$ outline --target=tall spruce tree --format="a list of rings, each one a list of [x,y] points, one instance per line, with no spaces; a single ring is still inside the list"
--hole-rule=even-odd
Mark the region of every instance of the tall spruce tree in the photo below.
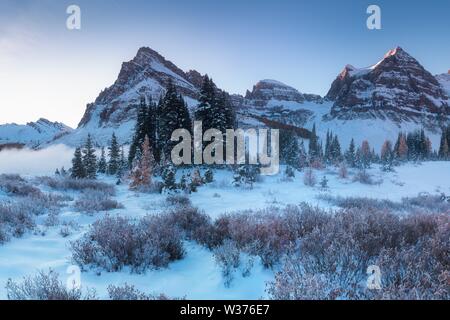
[[[90,179],[94,179],[96,178],[97,168],[97,159],[95,154],[95,150],[93,144],[92,139],[90,134],[89,133],[85,144],[83,150],[83,165],[85,169],[86,174],[86,178]]]
[[[354,139],[352,138],[348,149],[345,156],[347,163],[350,167],[355,167],[356,165],[356,149]]]
[[[107,163],[105,154],[105,150],[103,146],[101,149],[101,155],[98,164],[98,173],[105,174],[107,171]]]
[[[450,150],[449,152],[450,147],[449,142],[450,144],[450,126],[446,128],[443,128],[440,143],[439,152],[438,154],[440,159],[445,160],[449,159],[450,157]]]
[[[202,121],[203,127],[203,132],[211,128],[214,128],[215,123],[214,118],[216,115],[214,114],[215,110],[214,109],[216,103],[215,90],[214,85],[211,79],[206,75],[205,75],[203,79],[202,87],[200,93],[199,104],[196,108],[195,113],[195,121]]]
[[[297,137],[295,133],[291,131],[287,130],[281,130],[280,133],[280,142],[279,140],[281,160],[286,164],[291,166],[295,168],[299,168],[299,159],[300,149]]]
[[[108,148],[109,157],[108,168],[108,174],[112,175],[116,175],[119,171],[121,166],[120,163],[120,156],[121,152],[119,144],[116,136],[113,132],[111,140],[110,145]]]
[[[133,136],[131,144],[130,143],[129,157],[128,161],[130,166],[131,166],[135,158],[137,153],[137,149],[140,149],[144,141],[146,133],[146,124],[148,116],[148,109],[146,105],[145,97],[142,95],[141,99],[137,114],[136,122]]]
[[[81,147],[77,147],[75,150],[74,155],[72,162],[71,177],[75,179],[82,179],[86,177],[86,173],[83,162]]]
[[[187,105],[181,95],[178,95],[176,89],[171,80],[168,83],[167,91],[160,104],[159,108],[158,135],[158,139],[161,152],[161,162],[163,158],[170,159],[170,154],[172,149],[178,142],[171,141],[172,132],[178,129],[185,129],[192,133],[192,123]]]
[[[322,149],[320,145],[318,137],[316,131],[316,126],[314,123],[311,133],[309,144],[309,149],[308,153],[311,161],[316,160],[316,159],[321,157]]]

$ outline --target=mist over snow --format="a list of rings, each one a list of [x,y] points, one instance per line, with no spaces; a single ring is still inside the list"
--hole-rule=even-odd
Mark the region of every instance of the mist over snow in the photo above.
[[[71,167],[71,162],[73,155],[74,149],[61,144],[58,144],[41,150],[23,149],[4,150],[0,152],[0,174],[7,173],[9,174],[14,173],[28,175],[46,175],[53,174],[57,168],[65,167],[67,169]]]

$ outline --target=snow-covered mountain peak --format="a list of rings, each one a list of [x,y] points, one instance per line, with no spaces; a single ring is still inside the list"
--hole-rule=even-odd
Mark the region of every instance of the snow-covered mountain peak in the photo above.
[[[72,132],[74,130],[63,123],[57,122],[52,122],[46,119],[42,118],[35,122],[30,122],[25,125],[21,125],[13,123],[0,125],[0,145],[9,144],[22,144],[32,148],[37,147],[43,144],[49,143]]]
[[[314,95],[306,95],[299,92],[298,90],[279,81],[270,79],[265,79],[260,81],[255,85],[253,87],[252,91],[247,91],[245,98],[248,100],[253,100],[260,103],[264,101],[276,100],[283,101],[294,101],[300,103],[307,101],[316,100],[321,100],[320,96]]]
[[[386,118],[399,122],[404,121],[413,121],[418,122],[425,121],[424,126],[436,124],[435,120],[450,117],[448,96],[436,78],[430,73],[413,57],[402,48],[398,47],[389,51],[382,60],[370,67],[358,69],[348,64],[332,84],[326,98],[334,103],[331,113],[331,117],[349,120],[353,119]]]

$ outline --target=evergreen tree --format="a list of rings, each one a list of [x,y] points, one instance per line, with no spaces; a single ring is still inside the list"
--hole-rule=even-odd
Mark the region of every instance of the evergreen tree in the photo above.
[[[165,159],[170,159],[172,149],[178,142],[171,141],[172,132],[178,129],[186,129],[190,132],[192,132],[192,123],[190,117],[189,111],[185,102],[181,95],[178,95],[176,89],[171,80],[170,79],[168,86],[167,91],[159,106],[158,137],[161,153],[161,161],[163,158],[163,154]]]
[[[318,137],[316,133],[316,126],[314,123],[312,130],[310,138],[309,146],[309,150],[308,153],[311,161],[312,161],[320,157],[321,153],[321,146],[320,146]]]
[[[186,191],[188,191],[188,182],[185,175],[183,174],[180,180],[179,186],[181,190]]]
[[[130,167],[135,159],[138,149],[140,150],[145,138],[146,134],[146,122],[148,118],[148,109],[146,105],[145,97],[143,95],[141,98],[140,105],[138,109],[136,122],[133,136],[132,141],[130,145],[129,156],[128,160]]]
[[[242,186],[247,186],[251,188],[253,188],[253,186],[256,181],[257,177],[260,172],[259,171],[259,167],[255,165],[244,164],[246,165],[242,165],[238,166],[235,172],[233,179],[233,185],[237,187]]]
[[[108,149],[109,156],[108,169],[108,174],[112,175],[116,175],[119,171],[120,167],[120,147],[116,136],[113,132],[109,148]]]
[[[208,183],[212,183],[214,181],[214,177],[213,172],[212,170],[208,168],[205,172],[204,177],[204,182],[208,184]]]
[[[332,138],[331,143],[330,149],[331,159],[334,162],[340,162],[341,160],[342,155],[341,152],[341,148],[339,140],[337,135]]]
[[[347,164],[351,167],[355,167],[356,165],[356,156],[355,143],[353,138],[352,138],[348,149],[346,153],[346,158]]]
[[[295,133],[291,131],[285,130],[280,130],[280,141],[279,141],[281,160],[286,164],[298,168],[299,164],[299,159],[300,149],[297,137]]]
[[[105,174],[107,170],[107,163],[105,155],[105,150],[103,146],[101,149],[101,155],[98,164],[98,173]]]
[[[129,166],[128,167],[128,163],[125,157],[125,153],[123,145],[120,149],[121,149],[120,158],[120,168],[117,174],[118,176],[122,176],[127,170]]]
[[[97,168],[97,161],[95,153],[95,148],[94,150],[92,139],[90,134],[89,133],[83,150],[83,165],[85,169],[86,177],[86,178],[90,179],[94,179],[96,178]]]
[[[214,85],[211,79],[206,75],[205,75],[203,79],[202,87],[200,93],[199,104],[196,108],[195,113],[195,121],[202,121],[203,127],[203,131],[206,131],[211,128],[215,128],[214,125],[216,124],[215,117],[219,117],[223,120],[219,115],[215,115],[215,107],[217,103],[216,98]]]
[[[324,158],[327,163],[330,163],[332,160],[333,159],[332,154],[332,141],[333,137],[332,133],[328,130],[327,130],[325,146],[324,154]]]
[[[443,129],[442,132],[440,143],[439,154],[438,154],[440,159],[445,160],[449,159],[450,155],[449,150],[450,126],[448,127]]]
[[[81,147],[77,147],[75,150],[74,156],[72,160],[72,164],[71,177],[75,179],[82,179],[86,177],[86,173],[83,162]]]
[[[323,177],[320,184],[322,189],[328,189],[328,180],[325,175],[324,177],[323,175]]]
[[[290,179],[295,178],[295,170],[290,166],[286,166],[285,173],[286,178]]]
[[[171,164],[166,166],[165,167],[162,174],[162,176],[164,189],[169,191],[176,190],[177,185],[176,184],[176,171],[175,167]]]

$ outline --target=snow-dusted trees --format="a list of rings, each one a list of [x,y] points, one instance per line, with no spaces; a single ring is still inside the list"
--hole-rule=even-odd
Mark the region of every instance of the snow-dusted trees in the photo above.
[[[163,188],[167,191],[172,191],[177,189],[176,178],[176,170],[174,166],[172,165],[167,165],[163,170],[162,174],[163,184]]]
[[[82,152],[80,147],[77,147],[75,150],[74,156],[72,160],[72,164],[71,177],[75,179],[81,179],[86,177],[86,173],[84,168],[82,156]]]
[[[450,126],[443,128],[440,142],[439,155],[440,159],[445,160],[446,160],[450,159]]]
[[[133,167],[131,175],[131,182],[130,189],[136,189],[149,188],[152,183],[152,178],[155,162],[150,143],[148,136],[145,136],[144,141],[141,148],[142,150],[142,154],[139,160],[135,161],[136,165]]]
[[[169,81],[167,91],[163,98],[161,100],[158,106],[158,121],[157,125],[158,129],[158,146],[161,153],[161,159],[170,159],[171,149],[178,143],[171,141],[172,132],[178,129],[187,129],[190,133],[192,130],[192,124],[188,108],[182,96],[178,94],[176,88],[170,79]]]
[[[105,174],[107,171],[107,163],[105,154],[105,150],[103,146],[101,149],[101,153],[100,158],[98,164],[98,173]]]
[[[85,170],[86,176],[86,178],[90,179],[94,179],[96,178],[97,168],[97,159],[95,154],[95,150],[93,144],[92,139],[90,134],[89,133],[83,150],[83,165]]]
[[[364,140],[361,145],[361,147],[362,148],[358,149],[359,157],[357,157],[360,163],[360,165],[362,168],[366,168],[370,167],[370,164],[372,160],[372,151],[371,153],[369,142],[366,140]]]
[[[345,156],[347,163],[350,167],[355,167],[356,165],[356,149],[354,139],[352,138],[348,149],[345,154]]]
[[[203,122],[203,130],[206,131],[212,128],[217,129],[223,133],[227,129],[235,128],[235,113],[234,108],[230,102],[226,93],[217,89],[212,80],[207,75],[203,78],[203,82],[200,94],[199,104],[196,109],[195,114],[195,120]]]
[[[309,149],[308,153],[310,158],[310,161],[313,161],[320,157],[322,152],[320,142],[319,144],[319,139],[316,132],[316,126],[314,123],[311,133],[309,144]]]
[[[233,185],[237,187],[244,186],[246,186],[252,188],[254,183],[255,183],[260,172],[259,167],[255,165],[241,165],[236,168],[235,173],[233,177]]]
[[[325,161],[328,163],[333,163],[340,162],[342,154],[341,153],[341,146],[337,135],[333,135],[333,132],[329,131],[328,130],[326,137],[325,149],[324,154]]]
[[[281,130],[280,133],[280,142],[279,140],[281,161],[288,165],[289,165],[295,168],[298,168],[300,164],[299,158],[300,154],[300,149],[297,136],[294,132],[287,130]]]
[[[108,151],[109,155],[108,170],[108,174],[113,175],[117,174],[120,168],[120,151],[121,153],[120,147],[115,134],[113,133]]]
[[[128,163],[131,168],[134,160],[142,154],[142,150],[141,148],[144,142],[145,136],[149,136],[150,145],[153,151],[156,153],[157,147],[156,139],[157,135],[156,125],[157,119],[157,108],[155,104],[151,100],[147,105],[145,97],[142,96],[140,104],[138,110],[136,123],[132,140],[130,147],[128,158]],[[160,158],[155,155],[155,159]]]
[[[431,152],[431,143],[429,139],[425,134],[425,132],[422,128],[422,130],[417,130],[407,134],[408,157],[411,160],[422,160],[426,159],[430,156]]]

